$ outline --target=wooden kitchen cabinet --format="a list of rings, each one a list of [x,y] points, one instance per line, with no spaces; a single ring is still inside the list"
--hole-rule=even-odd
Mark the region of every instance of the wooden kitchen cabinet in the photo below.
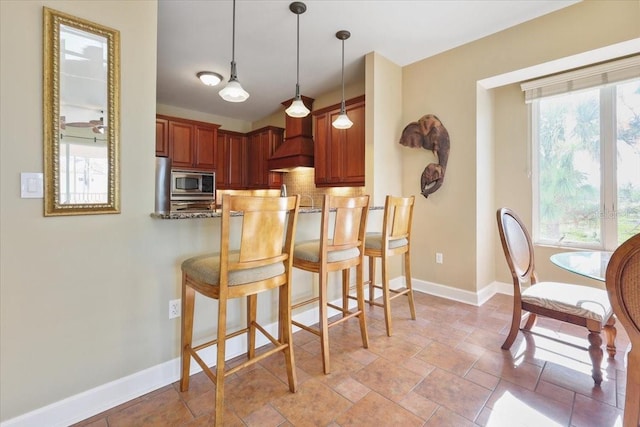
[[[217,134],[216,173],[216,183],[217,189],[242,189],[247,188],[246,177],[246,152],[247,138],[245,134],[231,131],[219,130]]]
[[[277,148],[282,144],[284,135],[284,129],[271,126],[263,127],[247,134],[247,188],[279,188],[283,181],[282,172],[271,172],[268,167],[268,160]]]
[[[347,101],[345,107],[348,116],[353,123],[352,127],[348,129],[336,129],[331,125],[340,112],[340,103],[332,106],[313,112],[315,132],[314,143],[315,180],[317,187],[354,186],[365,186],[365,97],[361,96]]]
[[[171,159],[173,168],[197,169],[211,171],[216,168],[217,140],[217,134],[219,125],[203,122],[165,116],[156,116],[156,156],[160,145],[158,132],[166,130],[165,136],[168,155]]]
[[[159,118],[156,118],[156,157],[169,157],[169,148],[168,125],[168,120]]]

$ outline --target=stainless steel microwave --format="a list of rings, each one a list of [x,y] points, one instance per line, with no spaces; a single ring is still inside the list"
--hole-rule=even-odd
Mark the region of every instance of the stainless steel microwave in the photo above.
[[[171,174],[170,189],[172,201],[187,201],[192,200],[203,201],[211,201],[215,199],[215,172],[206,172],[193,170],[177,169],[171,169]]]
[[[181,211],[206,211],[214,208],[216,191],[215,182],[215,171],[206,171],[172,168],[170,159],[162,157],[156,157],[156,179],[155,212],[160,213],[167,213]]]

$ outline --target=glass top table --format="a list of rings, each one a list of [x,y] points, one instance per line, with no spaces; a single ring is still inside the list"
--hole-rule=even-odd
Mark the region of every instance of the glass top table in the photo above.
[[[551,262],[563,269],[586,277],[604,282],[606,277],[606,271],[612,252],[606,251],[574,251],[570,252],[564,252],[555,254],[550,257]]]

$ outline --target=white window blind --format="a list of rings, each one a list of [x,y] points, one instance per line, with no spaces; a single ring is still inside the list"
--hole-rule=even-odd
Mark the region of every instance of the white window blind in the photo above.
[[[521,88],[525,94],[525,102],[530,103],[537,99],[608,84],[640,77],[640,55],[625,58],[584,68],[578,69],[525,82],[521,84]]]

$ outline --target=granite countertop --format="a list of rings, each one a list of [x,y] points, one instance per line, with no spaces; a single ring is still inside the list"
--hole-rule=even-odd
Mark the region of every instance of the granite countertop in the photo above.
[[[151,213],[150,216],[157,219],[183,219],[206,218],[217,218],[221,217],[221,209],[214,210],[216,211],[194,212],[174,212],[166,214],[162,213]],[[313,213],[319,213],[323,210],[318,207],[300,207],[299,214]],[[383,210],[385,206],[371,206],[368,210]],[[231,216],[241,216],[241,212],[232,212]]]

